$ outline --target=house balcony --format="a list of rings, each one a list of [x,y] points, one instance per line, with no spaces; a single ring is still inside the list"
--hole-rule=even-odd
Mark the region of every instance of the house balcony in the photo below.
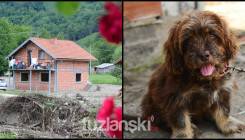
[[[16,69],[10,68],[9,71],[54,71],[56,70],[52,68],[50,69],[35,69],[31,68],[21,69]]]
[[[29,66],[26,62],[22,61],[17,61],[16,63],[15,59],[13,62],[12,59],[9,63],[9,70],[16,71],[30,70],[39,71],[52,71],[56,70],[54,68],[54,62],[52,62],[49,60],[45,60],[41,59],[43,60],[36,60],[35,62],[31,62],[31,65],[29,62]]]

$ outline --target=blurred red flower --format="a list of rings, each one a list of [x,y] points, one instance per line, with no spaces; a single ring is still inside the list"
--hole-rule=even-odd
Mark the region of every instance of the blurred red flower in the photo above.
[[[102,123],[102,127],[104,130],[104,132],[108,137],[115,138],[113,137],[117,138],[122,139],[122,108],[120,107],[115,107],[114,105],[114,101],[113,97],[110,97],[104,100],[102,107],[99,110],[96,118],[98,122]]]
[[[118,44],[122,41],[122,15],[121,8],[117,5],[114,3],[110,2],[106,2],[104,6],[107,12],[107,15],[102,16],[99,21],[99,31],[102,36],[109,42],[115,43]]]

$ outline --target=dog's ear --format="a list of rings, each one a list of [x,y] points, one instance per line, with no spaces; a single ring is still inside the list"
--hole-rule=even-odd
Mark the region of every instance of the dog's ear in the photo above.
[[[177,74],[181,73],[183,69],[183,54],[180,41],[180,27],[181,22],[179,20],[170,30],[170,32],[167,40],[164,45],[164,51],[166,55],[165,60],[165,64],[167,65],[167,69],[170,73]]]
[[[232,32],[228,27],[226,22],[222,19],[221,18],[221,22],[223,27],[223,34],[224,44],[226,52],[226,59],[228,60],[233,59],[236,55],[239,48],[239,47],[236,43],[236,39],[234,34]]]
[[[229,30],[228,29],[224,35],[224,41],[225,45],[226,55],[227,60],[233,59],[236,55],[239,48],[239,46],[237,46],[235,39],[235,37],[231,31]]]

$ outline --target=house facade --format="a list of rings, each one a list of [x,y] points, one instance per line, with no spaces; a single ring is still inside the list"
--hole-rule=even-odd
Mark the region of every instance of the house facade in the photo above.
[[[24,42],[6,57],[11,61],[10,70],[13,72],[14,88],[22,90],[38,91],[42,91],[57,92],[71,90],[83,90],[87,86],[89,78],[89,62],[97,59],[73,41],[65,40],[49,39],[37,38],[31,37]]]

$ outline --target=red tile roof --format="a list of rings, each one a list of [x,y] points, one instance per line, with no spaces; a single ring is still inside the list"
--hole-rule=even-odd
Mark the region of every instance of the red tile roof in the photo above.
[[[56,59],[70,59],[87,60],[96,60],[96,58],[85,50],[86,49],[81,48],[79,45],[72,41],[66,40],[50,39],[46,39],[42,38],[32,37],[31,40],[37,45],[43,49],[49,54]]]

